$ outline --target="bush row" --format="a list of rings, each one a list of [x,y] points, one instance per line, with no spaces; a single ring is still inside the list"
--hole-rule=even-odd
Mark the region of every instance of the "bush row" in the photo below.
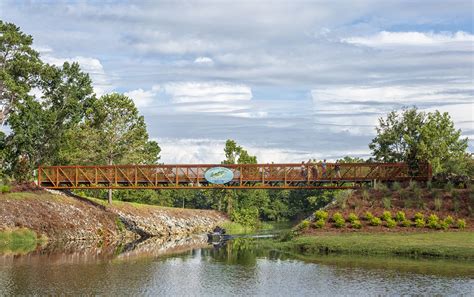
[[[397,226],[406,227],[413,227],[422,228],[427,227],[433,229],[443,229],[445,230],[451,227],[455,228],[464,229],[466,226],[466,221],[462,219],[455,220],[452,216],[448,216],[443,219],[438,218],[437,214],[432,214],[426,218],[423,214],[419,212],[414,215],[412,219],[407,218],[404,212],[400,211],[393,216],[390,211],[384,211],[380,217],[375,216],[369,212],[365,213],[362,219],[367,221],[368,225],[375,226],[379,226],[383,225],[389,228],[392,228]],[[358,216],[352,212],[346,218],[339,212],[334,213],[329,220],[329,214],[325,211],[319,210],[314,213],[314,219],[313,227],[318,228],[323,228],[327,223],[331,223],[334,227],[339,228],[346,227],[349,222],[350,227],[358,229],[362,228],[362,223]],[[296,229],[305,229],[311,226],[311,222],[308,220],[303,220]]]

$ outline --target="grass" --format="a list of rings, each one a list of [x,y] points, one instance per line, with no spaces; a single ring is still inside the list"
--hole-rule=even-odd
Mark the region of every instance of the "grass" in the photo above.
[[[338,234],[324,234],[316,236],[305,236],[297,237],[290,241],[277,243],[277,247],[286,250],[295,250],[306,253],[322,253],[361,254],[375,254],[413,256],[426,256],[459,259],[465,259],[474,260],[474,232],[458,232],[440,233],[428,232],[430,233],[380,234],[362,233],[352,234],[348,233]]]
[[[240,234],[247,234],[257,232],[255,231],[272,230],[274,227],[274,225],[270,223],[261,222],[258,226],[255,227],[251,226],[245,226],[241,224],[235,222],[229,221],[227,221],[221,224],[222,228],[226,229],[227,234],[235,235]]]
[[[4,254],[9,253],[19,254],[23,254],[27,253],[36,249],[38,243],[44,243],[48,238],[42,237],[38,238],[37,234],[33,231],[27,228],[20,228],[18,229],[9,229],[0,231],[0,253]]]

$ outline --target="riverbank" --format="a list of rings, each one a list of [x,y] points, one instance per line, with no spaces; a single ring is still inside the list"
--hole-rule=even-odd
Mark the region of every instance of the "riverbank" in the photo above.
[[[32,191],[0,194],[0,233],[5,235],[13,230],[30,230],[36,234],[37,238],[46,238],[50,241],[90,240],[105,242],[153,237],[164,237],[174,235],[187,235],[209,231],[216,225],[226,220],[225,215],[216,211],[187,209],[179,209],[123,202],[115,202],[110,206],[103,201],[96,199],[66,195],[62,193],[52,193],[44,191]]]
[[[277,241],[269,243],[275,249],[290,252],[292,251],[305,254],[331,253],[340,254],[375,255],[411,256],[418,257],[429,257],[474,260],[474,232],[466,231],[460,231],[458,232],[437,232],[413,233],[324,233],[313,236],[305,235],[296,237],[286,241]]]

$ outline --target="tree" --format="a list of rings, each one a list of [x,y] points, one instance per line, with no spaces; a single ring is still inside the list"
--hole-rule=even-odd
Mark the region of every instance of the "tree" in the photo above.
[[[26,95],[15,103],[9,111],[8,125],[12,131],[6,141],[9,168],[12,174],[16,179],[24,181],[31,179],[33,169],[39,165],[48,165],[67,164],[61,156],[61,150],[68,142],[67,136],[76,128],[78,123],[83,120],[86,108],[95,100],[91,83],[89,76],[81,71],[77,63],[64,63],[63,67],[44,65],[37,86],[42,95],[40,100],[30,95]]]
[[[85,120],[78,128],[77,133],[74,130],[69,136],[71,141],[63,154],[64,157],[69,156],[71,162],[78,164],[106,164],[110,165],[117,164],[152,164],[157,162],[159,158],[160,146],[154,141],[149,141],[143,116],[140,116],[133,100],[121,94],[113,93],[101,97],[93,103],[86,113]],[[112,191],[109,190],[108,200],[111,204],[112,195]]]
[[[460,174],[465,174],[465,169],[459,167],[453,168],[452,164],[462,164],[467,148],[467,139],[460,139],[461,131],[454,128],[454,125],[448,113],[442,114],[438,111],[431,113],[418,112],[416,108],[402,110],[401,114],[395,111],[390,112],[386,119],[380,118],[378,127],[376,127],[377,135],[372,141],[369,146],[374,156],[375,160],[387,162],[406,162],[415,174],[419,163],[424,162],[429,162],[433,167],[433,173],[454,172]]]
[[[251,155],[234,141],[229,139],[226,142],[224,150],[226,159],[221,163],[223,164],[256,164],[257,160],[256,156]]]
[[[0,20],[0,126],[4,125],[7,121],[10,113],[14,106],[24,99],[36,84],[37,80],[42,64],[39,58],[39,54],[33,50],[31,46],[33,41],[32,37],[21,32],[19,27],[11,23],[6,23]]]

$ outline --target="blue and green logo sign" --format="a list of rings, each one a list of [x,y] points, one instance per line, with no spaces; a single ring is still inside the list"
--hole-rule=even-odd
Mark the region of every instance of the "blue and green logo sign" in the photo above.
[[[229,182],[233,179],[234,175],[232,171],[230,169],[223,167],[213,167],[208,169],[205,173],[205,179],[209,182],[213,184],[224,184]]]

